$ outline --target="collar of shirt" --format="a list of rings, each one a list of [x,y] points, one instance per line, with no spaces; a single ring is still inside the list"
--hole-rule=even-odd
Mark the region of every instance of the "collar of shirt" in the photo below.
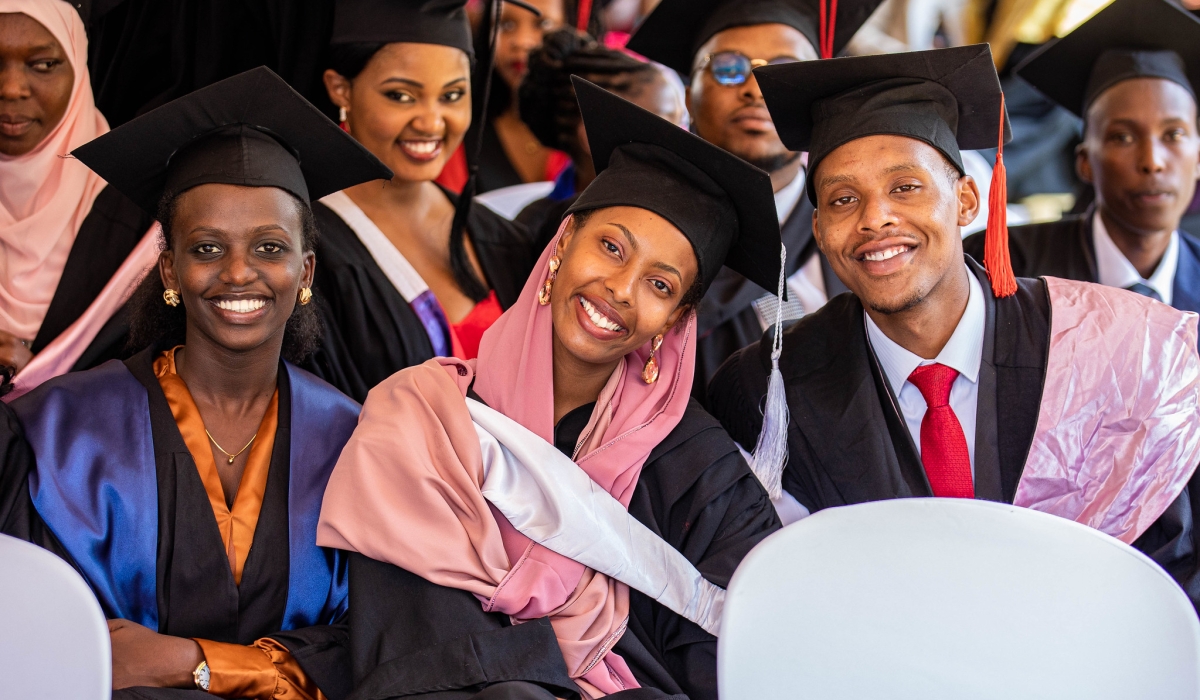
[[[968,304],[952,336],[934,360],[924,360],[901,346],[886,336],[868,314],[864,313],[867,333],[870,342],[894,392],[898,396],[911,373],[919,366],[936,363],[951,367],[973,384],[977,382],[982,358],[982,350],[986,319],[986,314],[982,288],[976,276],[968,268],[967,273],[970,286]]]
[[[791,182],[774,194],[775,204],[779,221],[781,226],[792,213],[800,201],[800,197],[805,195],[805,170],[801,168]]]
[[[1179,237],[1177,231],[1172,233],[1170,241],[1162,259],[1154,273],[1148,279],[1144,279],[1113,241],[1098,211],[1093,215],[1093,239],[1099,283],[1110,287],[1127,288],[1137,283],[1143,284],[1157,291],[1163,302],[1170,305],[1172,301],[1173,284],[1179,260]]]

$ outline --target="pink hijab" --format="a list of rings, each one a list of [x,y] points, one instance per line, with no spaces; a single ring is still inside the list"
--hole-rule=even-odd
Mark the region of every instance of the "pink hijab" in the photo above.
[[[318,544],[357,552],[401,567],[430,581],[474,593],[486,610],[506,613],[515,624],[549,615],[570,675],[589,696],[596,697],[639,686],[625,663],[611,648],[625,631],[630,607],[627,586],[546,549],[520,534],[482,498],[483,467],[479,444],[463,398],[470,384],[486,403],[548,441],[553,441],[552,311],[537,302],[537,292],[546,280],[549,260],[567,225],[565,221],[515,303],[483,336],[478,360],[470,363],[447,357],[399,372],[372,390],[364,405],[359,425],[343,452],[326,489],[318,532]],[[658,354],[661,370],[658,382],[647,386],[639,375],[649,353],[649,343],[624,358],[601,393],[590,422],[583,433],[576,461],[592,479],[627,507],[643,466],[651,451],[680,423],[689,399],[695,363],[695,320],[693,315],[666,336]]]
[[[82,21],[74,8],[62,0],[0,0],[0,13],[23,13],[43,25],[63,47],[74,70],[74,82],[68,108],[57,127],[30,153],[16,157],[0,156],[0,329],[30,341],[36,336],[56,289],[79,228],[106,183],[82,163],[66,156],[71,150],[109,131],[108,123],[95,106],[87,64],[87,39]]]

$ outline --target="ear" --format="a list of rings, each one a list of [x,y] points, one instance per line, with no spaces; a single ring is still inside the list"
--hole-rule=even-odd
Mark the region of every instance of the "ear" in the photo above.
[[[959,205],[958,224],[961,227],[970,225],[977,217],[981,208],[981,198],[978,185],[971,175],[962,175],[956,184]]]
[[[303,253],[303,272],[301,278],[301,288],[311,287],[314,283],[315,273],[316,257],[314,251],[307,251]]]
[[[1077,146],[1075,150],[1076,160],[1076,172],[1082,181],[1090,185],[1094,185],[1094,181],[1093,172],[1090,161],[1090,154],[1086,144],[1086,135],[1085,141]]]
[[[180,290],[178,279],[174,266],[173,252],[169,250],[160,253],[158,264],[158,270],[163,284],[166,289]]]
[[[822,253],[827,255],[823,243],[823,233],[820,228],[819,223],[819,215],[820,211],[817,207],[812,214],[812,229],[813,235],[819,249]]]
[[[327,91],[330,100],[338,107],[344,107],[349,108],[351,99],[351,94],[352,90],[351,81],[335,71],[331,69],[326,69],[323,74],[323,81]]]

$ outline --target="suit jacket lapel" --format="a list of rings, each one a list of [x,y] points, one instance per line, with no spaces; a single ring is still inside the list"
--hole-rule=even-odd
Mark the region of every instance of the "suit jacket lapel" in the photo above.
[[[984,291],[985,311],[985,329],[978,383],[978,393],[976,413],[974,488],[976,500],[1004,501],[998,445],[997,371],[995,365],[996,301],[985,271],[968,256],[967,266],[978,278]]]
[[[1178,310],[1200,312],[1200,242],[1185,232],[1179,231],[1179,260],[1173,284],[1172,297],[1172,306]]]

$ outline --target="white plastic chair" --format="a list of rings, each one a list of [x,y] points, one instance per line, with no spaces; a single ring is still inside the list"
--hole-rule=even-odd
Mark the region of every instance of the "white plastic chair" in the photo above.
[[[0,698],[37,698],[45,700],[107,700],[111,695],[111,653],[109,632],[102,610],[87,584],[68,564],[46,550],[11,537],[0,535]]]
[[[765,539],[745,558],[729,586],[718,645],[718,677],[720,700],[841,699],[1114,699],[1194,700],[1200,696],[1200,621],[1184,593],[1164,571],[1136,550],[1090,528],[1054,516],[1002,504],[956,499],[901,499],[823,510]]]

